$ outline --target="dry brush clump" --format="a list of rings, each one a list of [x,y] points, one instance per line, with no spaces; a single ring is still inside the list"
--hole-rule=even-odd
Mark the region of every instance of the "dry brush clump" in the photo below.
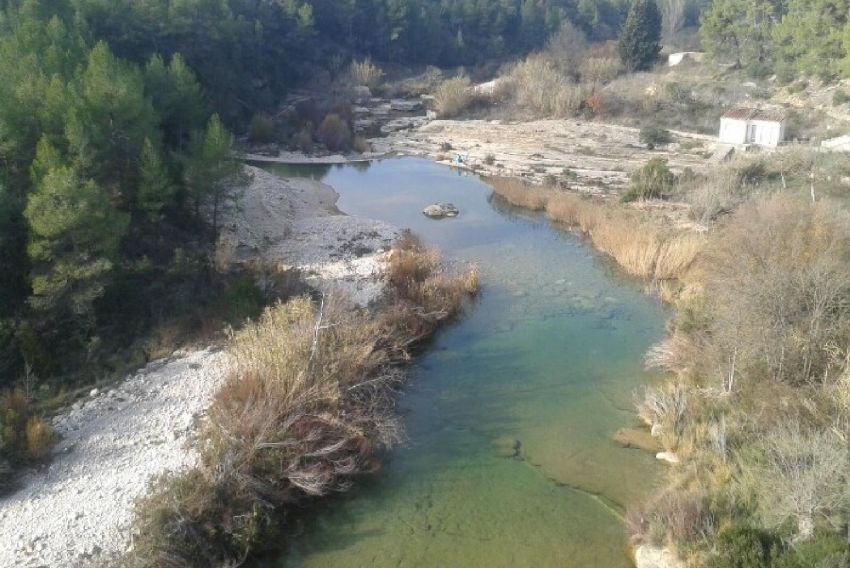
[[[641,278],[660,280],[668,280],[682,277],[691,266],[702,249],[704,238],[696,234],[684,233],[669,233],[656,228],[641,220],[633,212],[611,206],[559,190],[531,185],[515,179],[505,178],[488,179],[496,194],[513,205],[537,211],[546,211],[548,218],[576,230],[586,236],[598,249],[614,258],[628,273]]]
[[[698,292],[679,302],[671,338],[650,351],[646,362],[677,374],[666,386],[650,390],[637,401],[639,414],[662,436],[675,432],[675,439],[663,441],[666,447],[674,447],[684,463],[670,470],[664,499],[652,501],[629,518],[636,536],[674,545],[705,561],[717,556],[716,536],[731,527],[760,532],[784,543],[781,554],[795,555],[804,547],[843,532],[850,505],[847,470],[850,463],[850,397],[848,393],[850,352],[850,222],[837,204],[827,200],[816,203],[781,193],[757,198],[741,206],[708,236],[708,242],[688,278]],[[671,514],[699,519],[691,505],[694,495],[709,504],[709,517],[680,525]],[[749,160],[737,171],[758,177],[768,171]],[[680,397],[674,395],[681,387],[687,394],[684,414],[677,420]]]
[[[368,57],[361,61],[353,61],[350,66],[349,71],[349,77],[353,84],[357,86],[365,86],[371,88],[378,87],[385,73]]]
[[[435,103],[438,114],[442,118],[448,118],[455,117],[467,108],[474,100],[474,94],[472,90],[470,79],[464,75],[443,81],[436,90],[434,94]]]
[[[10,483],[12,473],[18,466],[35,463],[46,457],[56,440],[55,432],[45,420],[35,412],[33,405],[23,391],[19,390],[0,391],[0,494],[4,491]]]
[[[516,64],[508,76],[507,81],[512,85],[516,105],[542,117],[571,117],[577,115],[591,90],[588,86],[573,83],[550,57],[538,54],[530,56],[525,60]]]
[[[155,484],[151,495],[139,504],[134,551],[130,562],[140,566],[202,566],[239,564],[260,547],[262,538],[285,527],[286,517],[307,500],[349,488],[355,476],[377,469],[376,450],[394,447],[402,436],[392,394],[403,379],[403,365],[410,359],[409,348],[432,335],[440,324],[458,313],[465,298],[478,290],[477,275],[473,270],[457,276],[444,272],[439,257],[408,235],[391,254],[387,274],[392,294],[388,304],[374,313],[356,308],[343,298],[332,296],[317,301],[303,296],[267,309],[260,319],[232,335],[229,346],[231,366],[229,377],[216,395],[199,444],[201,462],[188,472],[166,475]]]

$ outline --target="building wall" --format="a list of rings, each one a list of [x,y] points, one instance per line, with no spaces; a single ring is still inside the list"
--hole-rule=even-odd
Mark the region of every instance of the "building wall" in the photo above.
[[[763,146],[776,147],[784,138],[784,123],[761,121],[750,121],[749,128],[755,127],[755,138],[748,139],[748,143],[752,143]]]
[[[725,118],[721,118],[719,138],[721,143],[734,144],[746,144],[747,126],[747,121]]]
[[[730,144],[753,144],[771,147],[776,147],[784,140],[784,123],[768,121],[747,121],[735,119],[721,118],[719,142]]]

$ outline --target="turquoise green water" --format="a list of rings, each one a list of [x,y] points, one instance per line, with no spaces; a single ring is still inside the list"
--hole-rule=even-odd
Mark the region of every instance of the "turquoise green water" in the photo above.
[[[552,227],[544,218],[507,207],[479,180],[420,159],[399,159],[375,163],[367,168],[269,168],[284,175],[313,175],[331,184],[341,195],[339,208],[347,213],[383,219],[411,229],[453,261],[478,263],[484,292],[462,320],[445,330],[417,361],[400,402],[410,443],[388,454],[380,473],[361,479],[354,491],[327,504],[277,562],[284,567],[356,567],[415,566],[432,567],[563,566],[613,568],[628,565],[621,511],[650,490],[658,469],[650,455],[617,447],[610,438],[618,428],[632,424],[631,393],[649,378],[642,371],[642,353],[663,335],[666,315],[662,307],[578,238]],[[436,221],[425,218],[420,209],[435,201],[452,201],[462,210],[459,218]]]

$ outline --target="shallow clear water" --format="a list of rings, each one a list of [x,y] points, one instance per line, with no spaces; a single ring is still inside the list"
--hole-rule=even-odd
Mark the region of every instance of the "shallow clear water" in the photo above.
[[[632,424],[631,393],[650,378],[642,371],[642,353],[664,334],[665,310],[577,237],[554,228],[544,218],[504,206],[482,181],[423,160],[405,158],[374,163],[369,167],[270,167],[283,175],[312,175],[332,185],[340,194],[339,208],[347,213],[382,219],[411,229],[453,261],[477,263],[481,271],[484,293],[461,320],[441,333],[413,367],[410,382],[400,400],[410,444],[389,454],[380,473],[362,479],[353,492],[328,504],[278,561],[279,567],[437,566],[441,567],[562,566],[614,568],[628,565],[621,510],[650,491],[658,468],[650,454],[618,448],[610,439],[618,428]],[[437,201],[451,201],[461,209],[459,218],[434,221],[421,215],[422,207]]]

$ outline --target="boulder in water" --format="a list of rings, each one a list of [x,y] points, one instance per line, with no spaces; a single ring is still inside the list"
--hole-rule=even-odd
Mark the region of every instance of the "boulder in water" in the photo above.
[[[459,212],[458,208],[454,205],[450,203],[437,203],[428,206],[423,210],[423,214],[431,218],[437,218],[454,217],[458,216]]]

